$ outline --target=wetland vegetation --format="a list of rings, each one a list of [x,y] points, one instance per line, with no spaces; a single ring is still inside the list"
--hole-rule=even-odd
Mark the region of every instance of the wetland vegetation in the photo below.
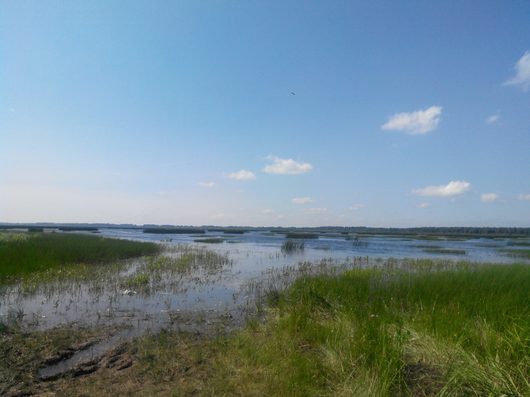
[[[281,250],[282,252],[286,253],[290,253],[302,251],[304,248],[305,244],[303,241],[299,241],[291,240],[288,239],[282,243]]]
[[[422,249],[424,252],[436,254],[458,255],[465,255],[467,251],[460,249],[451,249],[439,247],[426,247]]]
[[[195,228],[173,227],[166,228],[160,227],[151,227],[143,229],[143,233],[152,234],[205,234],[205,229]]]
[[[195,239],[194,242],[199,243],[215,244],[222,243],[225,241],[223,238],[218,238],[215,237],[211,238],[207,238]]]
[[[236,310],[182,310],[178,303],[193,296],[204,299],[202,292],[234,285],[241,269],[231,274],[232,260],[220,243],[207,248],[196,244],[159,244],[112,239],[85,234],[0,232],[0,260],[4,283],[0,293],[16,306],[35,295],[34,303],[52,311],[32,313],[17,309],[0,318],[0,395],[28,395],[48,392],[66,396],[84,395],[311,396],[441,396],[486,395],[530,396],[530,267],[525,264],[485,264],[443,259],[371,259],[367,257],[307,262],[262,271],[259,277],[247,279],[233,298],[243,305],[240,318]],[[272,259],[280,262],[305,253],[306,239],[283,239]],[[440,243],[426,243],[418,249],[449,250]],[[58,371],[54,368],[79,356],[84,358]],[[97,354],[88,352],[96,346],[107,346]],[[516,245],[508,250],[527,252]],[[74,321],[61,320],[67,312]],[[222,283],[223,273],[231,275]]]
[[[286,290],[276,291],[268,300],[269,306],[263,319],[250,320],[243,329],[229,333],[218,332],[213,336],[191,334],[167,330],[139,337],[125,344],[105,358],[90,370],[91,375],[81,376],[75,372],[50,382],[36,382],[31,373],[20,370],[31,368],[35,371],[39,362],[82,341],[95,339],[94,333],[81,329],[75,339],[59,330],[48,333],[30,333],[23,338],[15,331],[4,331],[2,348],[11,361],[1,369],[3,375],[19,379],[19,384],[35,391],[52,391],[61,395],[143,395],[348,396],[355,395],[378,396],[436,396],[489,395],[526,396],[530,394],[530,311],[529,302],[530,267],[522,265],[489,265],[440,263],[431,261],[417,261],[404,265],[397,262],[382,263],[376,268],[357,268],[338,273],[302,275]],[[113,360],[121,362],[124,368],[118,370],[107,363]],[[28,355],[26,361],[20,358],[21,351]]]
[[[530,249],[500,249],[499,251],[508,255],[515,257],[530,259]]]
[[[153,243],[103,238],[98,236],[79,234],[49,233],[33,233],[29,235],[24,233],[4,232],[0,234],[0,282],[19,277],[23,277],[32,273],[47,271],[54,269],[72,267],[81,264],[85,265],[106,263],[125,259],[155,254],[160,251],[160,246]]]

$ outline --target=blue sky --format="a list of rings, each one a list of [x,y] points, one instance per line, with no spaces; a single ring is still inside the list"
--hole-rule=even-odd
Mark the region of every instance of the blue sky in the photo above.
[[[243,225],[490,226],[530,226],[530,2],[475,1],[331,1],[89,1],[20,1],[0,1],[0,222],[92,222]]]

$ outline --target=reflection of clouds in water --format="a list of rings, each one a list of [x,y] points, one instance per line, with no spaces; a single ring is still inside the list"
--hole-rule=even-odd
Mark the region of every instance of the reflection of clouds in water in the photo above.
[[[513,262],[514,258],[502,255],[496,249],[507,245],[507,241],[468,240],[464,241],[442,240],[416,240],[404,237],[400,238],[379,236],[359,237],[334,234],[304,241],[304,251],[286,254],[281,252],[281,246],[285,239],[285,235],[266,232],[251,232],[235,235],[219,233],[208,233],[202,236],[223,238],[225,242],[220,244],[195,244],[193,235],[167,235],[145,234],[140,230],[101,229],[101,235],[106,236],[148,241],[163,241],[170,251],[176,251],[167,255],[179,256],[180,244],[186,244],[188,250],[198,248],[229,257],[230,261],[215,269],[199,268],[187,274],[164,272],[150,275],[149,288],[145,290],[131,286],[124,286],[122,281],[140,271],[144,271],[145,263],[140,260],[132,261],[119,272],[109,273],[89,281],[79,282],[59,282],[40,285],[31,293],[21,287],[11,287],[4,291],[0,299],[4,321],[9,313],[14,318],[19,317],[26,324],[43,329],[74,322],[88,325],[119,324],[156,329],[170,324],[170,314],[180,311],[203,311],[218,313],[237,311],[239,304],[248,303],[239,291],[249,282],[266,276],[265,270],[294,267],[305,262],[316,264],[328,261],[338,264],[349,262],[354,258],[362,257],[379,258],[421,258],[452,259],[488,262]],[[430,246],[456,250],[464,250],[466,255],[453,255],[426,253],[421,247]],[[135,293],[123,293],[128,289]]]

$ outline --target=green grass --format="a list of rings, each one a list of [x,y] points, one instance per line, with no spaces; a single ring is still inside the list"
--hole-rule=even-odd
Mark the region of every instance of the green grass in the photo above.
[[[147,273],[163,273],[165,272],[183,274],[193,272],[199,270],[214,273],[222,269],[223,267],[231,265],[231,261],[227,256],[218,254],[207,249],[194,246],[184,245],[179,245],[172,248],[179,255],[175,256],[158,256],[150,258],[146,263],[143,270]]]
[[[515,257],[530,259],[530,249],[499,249],[499,251],[508,255]]]
[[[135,290],[148,288],[150,283],[150,279],[149,274],[145,273],[137,273],[125,279],[121,282],[121,286],[124,288]]]
[[[213,237],[211,238],[207,238],[195,239],[194,242],[199,243],[216,244],[223,243],[225,240],[222,238]]]
[[[3,233],[3,237],[0,240],[0,281],[23,276],[32,273],[70,265],[106,263],[122,259],[154,254],[159,251],[159,247],[154,243],[150,243],[104,238],[91,235],[55,233],[42,233],[20,234]]]
[[[454,249],[435,247],[429,247],[427,248],[423,248],[423,251],[427,253],[439,254],[458,255],[465,255],[467,251],[460,249]]]
[[[286,293],[281,293],[269,322],[249,328],[228,344],[218,368],[220,378],[234,379],[232,387],[241,390],[248,381],[264,395],[305,396],[324,396],[359,395],[380,396],[437,395],[441,396],[490,395],[529,396],[530,392],[530,284],[530,267],[519,265],[488,266],[477,267],[470,266],[448,271],[418,271],[352,270],[340,276],[322,276],[299,279]]]

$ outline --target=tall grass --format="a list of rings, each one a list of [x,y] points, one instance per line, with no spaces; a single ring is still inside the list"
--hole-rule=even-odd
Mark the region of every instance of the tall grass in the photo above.
[[[299,279],[288,291],[280,295],[270,319],[264,324],[255,324],[228,343],[218,362],[218,383],[211,386],[225,392],[229,390],[258,390],[255,395],[297,396],[438,396],[489,395],[530,396],[530,267],[516,265],[479,267],[469,266],[450,271],[387,271],[379,269],[361,269],[349,271],[340,276],[318,276]]]
[[[282,243],[281,250],[284,253],[293,253],[303,251],[305,245],[304,241],[287,240]]]
[[[31,273],[65,265],[82,263],[87,264],[101,263],[157,253],[159,249],[157,245],[153,243],[139,242],[106,238],[90,235],[54,233],[32,233],[31,235],[0,239],[0,281],[12,277],[16,277]]]

